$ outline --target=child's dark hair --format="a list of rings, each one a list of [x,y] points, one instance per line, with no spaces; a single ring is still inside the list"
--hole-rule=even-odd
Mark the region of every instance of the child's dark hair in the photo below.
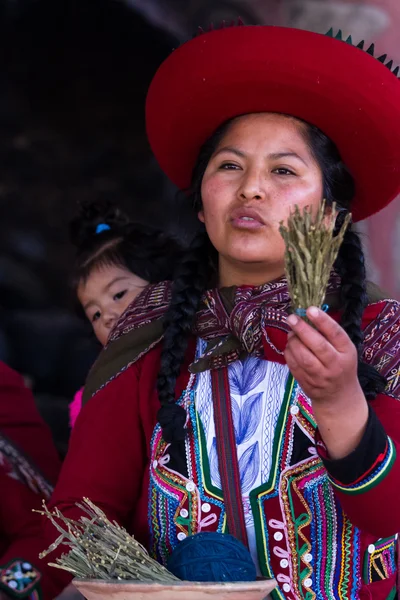
[[[202,296],[209,284],[212,273],[212,261],[210,262],[210,243],[206,235],[202,234],[195,239],[191,249],[183,257],[174,274],[173,293],[171,304],[167,315],[163,349],[161,359],[161,367],[158,377],[158,391],[162,408],[159,419],[163,429],[163,435],[167,441],[180,441],[184,435],[184,410],[174,406],[176,380],[183,362],[190,334]],[[341,307],[342,311],[341,324],[357,348],[359,355],[358,377],[363,390],[368,399],[373,399],[385,389],[386,381],[374,368],[361,361],[363,337],[361,326],[362,315],[367,302],[365,261],[359,236],[350,225],[345,235],[335,267],[341,278]],[[355,193],[355,184],[351,174],[343,162],[334,143],[315,126],[303,122],[305,138],[323,173],[324,196],[329,205],[335,200],[345,212],[349,209]],[[232,122],[231,120],[219,128],[202,148],[193,173],[191,192],[191,199],[196,210],[201,209],[201,183],[210,158]]]
[[[146,281],[153,283],[172,278],[175,261],[180,250],[177,242],[161,231],[145,225],[131,222],[126,214],[109,201],[81,203],[78,215],[70,223],[70,239],[77,249],[75,266],[73,276],[73,284],[75,288],[82,282],[86,282],[91,273],[97,268],[109,266],[117,266],[125,268]]]

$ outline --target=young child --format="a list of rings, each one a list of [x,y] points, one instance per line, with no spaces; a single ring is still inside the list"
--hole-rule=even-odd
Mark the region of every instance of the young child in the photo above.
[[[172,277],[172,271],[179,248],[179,244],[160,230],[137,223],[130,222],[129,218],[118,208],[110,202],[82,203],[78,214],[71,223],[70,228],[71,241],[77,248],[76,261],[73,273],[73,284],[80,305],[91,324],[95,335],[102,346],[106,345],[111,331],[120,317],[149,283],[155,283]],[[70,424],[72,428],[81,409],[82,397],[82,390],[78,390],[70,407]]]

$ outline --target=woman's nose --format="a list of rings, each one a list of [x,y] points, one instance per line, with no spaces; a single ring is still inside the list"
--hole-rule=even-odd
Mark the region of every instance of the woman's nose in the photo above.
[[[240,198],[245,201],[254,200],[262,200],[266,195],[266,188],[267,184],[265,176],[259,169],[252,169],[252,170],[244,174],[241,183],[239,190],[238,190]]]

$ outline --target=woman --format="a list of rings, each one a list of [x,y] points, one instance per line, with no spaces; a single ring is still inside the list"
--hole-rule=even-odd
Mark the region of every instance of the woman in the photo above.
[[[153,150],[164,172],[188,195],[206,229],[182,260],[172,283],[150,286],[120,321],[84,388],[86,403],[72,437],[71,447],[52,503],[68,516],[79,515],[73,504],[85,495],[131,531],[165,564],[179,542],[202,531],[229,531],[247,544],[261,575],[278,579],[274,599],[394,598],[396,591],[395,535],[400,529],[397,492],[400,482],[400,464],[396,456],[400,435],[399,373],[400,308],[397,302],[367,295],[364,260],[360,239],[351,227],[346,234],[327,292],[328,315],[312,306],[306,312],[314,327],[290,313],[290,301],[284,274],[284,245],[277,228],[295,205],[317,207],[324,197],[361,220],[387,205],[400,190],[400,84],[395,74],[367,53],[341,41],[309,32],[267,27],[234,27],[204,34],[183,45],[163,63],[152,82],[147,99],[147,130]]]
[[[149,283],[155,283],[172,277],[173,269],[180,251],[178,243],[157,229],[130,221],[126,214],[109,201],[82,203],[79,212],[70,224],[71,241],[76,247],[76,259],[73,275],[73,284],[81,310],[92,326],[94,334],[102,346],[106,345],[110,334],[120,317]],[[79,390],[70,406],[70,423],[72,428],[82,407],[82,390]]]

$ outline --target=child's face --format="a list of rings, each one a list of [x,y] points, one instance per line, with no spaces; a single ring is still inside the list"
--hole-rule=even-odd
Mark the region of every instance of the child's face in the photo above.
[[[78,284],[77,296],[89,320],[92,324],[95,335],[101,344],[105,345],[111,332],[120,316],[148,283],[144,280],[122,267],[114,266],[105,266],[93,270],[86,282]]]

